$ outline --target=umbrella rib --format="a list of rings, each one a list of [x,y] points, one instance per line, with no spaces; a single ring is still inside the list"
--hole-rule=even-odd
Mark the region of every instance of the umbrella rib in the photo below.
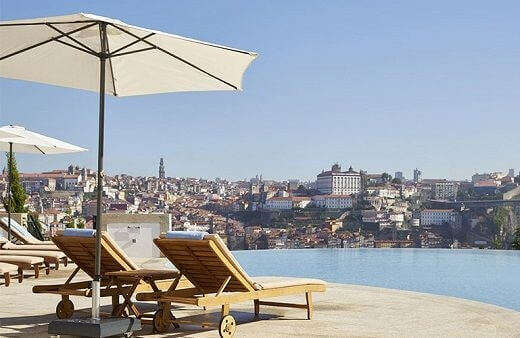
[[[108,58],[110,69],[111,76],[112,80],[113,92],[114,96],[117,96],[116,86],[115,83],[115,79],[114,75],[113,66],[111,58]],[[105,36],[107,53],[110,49],[109,44],[109,40],[107,36]]]
[[[27,51],[40,46],[59,39],[65,36],[91,27],[97,24],[97,22],[95,22],[88,25],[78,28],[66,33],[67,34],[60,34],[60,35],[40,42],[22,49],[9,54],[2,57],[0,57],[0,61]]]
[[[158,48],[154,46],[150,47],[149,47],[136,50],[125,52],[124,52],[117,54],[112,54],[111,53],[110,58],[115,57],[131,54],[141,52],[156,49]]]
[[[156,45],[144,39],[142,41],[147,44],[154,47],[160,51],[186,64],[213,78],[231,87],[237,91],[238,87],[222,79],[217,76],[212,74],[205,70],[182,58]],[[138,39],[140,37],[126,30],[111,23],[107,23],[110,25],[124,32],[129,35],[133,36],[133,37]]]
[[[93,49],[86,45],[74,38],[67,34],[61,30],[55,27],[51,24],[47,24],[47,26],[58,32],[58,33],[65,34],[66,37],[79,45],[85,49],[91,52],[92,54],[97,55],[97,52],[93,50]]]
[[[44,22],[16,23],[0,24],[0,27],[25,26],[44,25],[50,24],[48,23],[55,24],[64,24],[85,23],[96,23],[100,21],[96,20],[79,20],[77,21],[72,21],[54,22],[50,22],[46,21]]]
[[[151,33],[147,35],[134,41],[133,42],[121,47],[110,53],[112,57],[112,54],[116,54],[122,50],[123,50],[141,41],[154,35],[155,35],[155,33]]]
[[[186,40],[195,43],[212,47],[240,53],[242,54],[255,55],[255,53],[250,52],[231,48],[229,47],[216,45],[202,41],[199,41],[190,39],[186,39],[182,37],[177,37],[177,38]],[[45,25],[50,22],[37,22],[35,23],[18,23],[0,24],[0,27],[23,26]],[[64,24],[87,23],[96,23],[101,22],[98,20],[80,20],[76,21],[51,22],[50,23],[55,25],[60,24]],[[106,22],[110,25],[111,23]]]
[[[34,145],[36,149],[38,149],[42,154],[46,154],[41,148],[36,145]]]
[[[64,41],[58,39],[54,41],[65,45],[83,52],[97,57],[98,55],[91,52],[90,51],[79,47]]]

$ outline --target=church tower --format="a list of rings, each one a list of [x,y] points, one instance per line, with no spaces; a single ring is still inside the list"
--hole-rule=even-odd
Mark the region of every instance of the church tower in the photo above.
[[[161,156],[160,160],[159,169],[159,179],[164,179],[165,177],[165,171],[163,158]]]

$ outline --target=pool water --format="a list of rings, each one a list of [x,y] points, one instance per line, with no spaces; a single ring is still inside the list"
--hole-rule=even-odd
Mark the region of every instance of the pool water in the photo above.
[[[520,251],[470,250],[418,249],[305,249],[301,250],[279,250],[233,251],[233,253],[250,276],[271,275],[317,278],[336,283],[364,285],[422,292],[463,298],[497,305],[520,311]]]

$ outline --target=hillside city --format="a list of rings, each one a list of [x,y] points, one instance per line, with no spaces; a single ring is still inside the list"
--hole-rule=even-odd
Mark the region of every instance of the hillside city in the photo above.
[[[315,181],[307,182],[292,179],[281,182],[265,179],[260,175],[247,180],[233,182],[219,178],[212,180],[194,178],[166,177],[165,162],[161,157],[157,177],[132,176],[124,174],[105,177],[103,208],[105,213],[142,214],[165,214],[169,216],[172,229],[206,231],[219,234],[232,250],[317,248],[476,248],[509,249],[520,221],[520,175],[516,176],[513,168],[506,172],[477,173],[465,181],[425,178],[419,169],[414,169],[412,177],[408,178],[402,172],[373,174],[350,167],[345,170],[337,163],[317,174]],[[20,173],[20,181],[27,195],[26,206],[37,218],[46,237],[65,227],[92,228],[96,211],[95,189],[96,183],[96,171],[71,165],[67,168],[38,173]],[[7,176],[5,170],[0,178],[0,189],[5,197]]]

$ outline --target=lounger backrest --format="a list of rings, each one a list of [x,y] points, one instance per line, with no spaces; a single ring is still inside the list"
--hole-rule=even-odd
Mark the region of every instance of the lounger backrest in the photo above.
[[[251,279],[234,258],[218,235],[206,235],[203,240],[195,239],[167,238],[163,236],[154,240],[155,243],[161,251],[189,281],[203,293],[209,294],[217,292],[225,280],[230,276],[231,278],[226,287],[223,291],[232,292],[254,291],[255,287]]]
[[[52,237],[52,241],[80,268],[91,277],[94,278],[95,264],[95,237],[75,236],[66,236],[59,234]],[[131,271],[137,269],[137,267],[116,243],[112,240],[108,234],[103,233],[101,239],[101,276],[107,272],[120,271]]]
[[[23,243],[28,244],[39,244],[40,241],[33,236],[26,228],[13,219],[11,217],[11,232],[13,236]],[[2,217],[0,220],[0,225],[7,233],[9,226],[9,219],[6,217]]]

